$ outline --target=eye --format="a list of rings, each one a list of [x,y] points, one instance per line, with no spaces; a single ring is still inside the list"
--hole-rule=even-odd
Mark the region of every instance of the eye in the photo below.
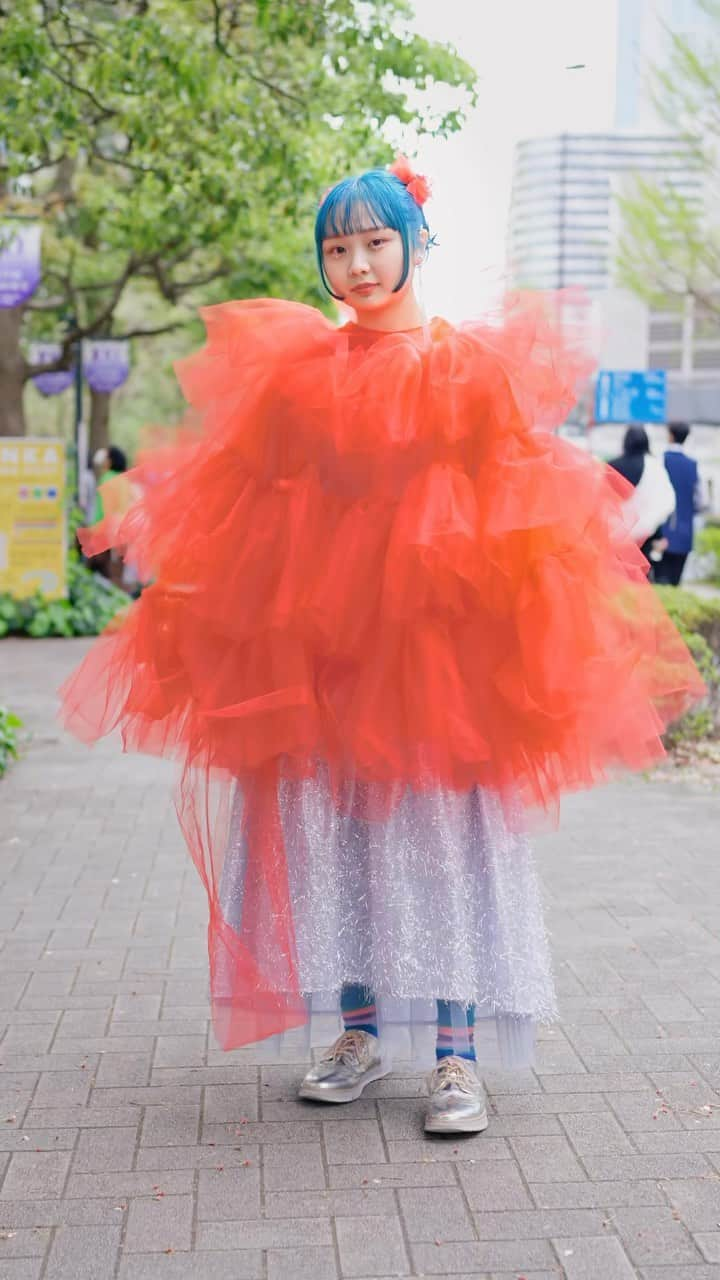
[[[379,248],[386,243],[387,243],[387,239],[383,237],[373,238],[370,242],[370,247],[375,248]]]
[[[329,247],[325,249],[325,255],[335,257],[340,256],[345,253],[345,248],[339,245],[335,245]]]

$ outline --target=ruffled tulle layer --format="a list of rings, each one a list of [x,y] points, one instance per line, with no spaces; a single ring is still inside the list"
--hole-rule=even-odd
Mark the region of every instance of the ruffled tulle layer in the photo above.
[[[207,311],[208,346],[181,366],[183,388],[204,415],[204,437],[146,463],[137,479],[145,494],[118,522],[91,535],[94,551],[113,539],[153,582],[117,634],[105,639],[66,691],[66,709],[73,726],[91,738],[119,722],[131,747],[200,758],[236,777],[281,759],[291,771],[312,772],[318,759],[372,785],[518,786],[527,802],[549,804],[563,789],[597,782],[613,764],[639,768],[661,755],[659,734],[703,690],[686,650],[645,580],[645,562],[625,529],[624,481],[543,427],[566,414],[584,367],[583,355],[564,347],[544,310],[511,314],[503,328],[433,326],[429,333],[374,335],[336,329],[311,308],[263,300],[220,306]]]
[[[549,430],[566,416],[589,365],[557,324],[564,301],[514,298],[500,324],[451,327],[440,321],[413,333],[369,334],[351,325],[340,331],[311,308],[270,300],[222,305],[205,312],[209,344],[180,367],[181,383],[202,420],[202,433],[147,456],[114,502],[105,485],[107,519],[88,536],[90,551],[118,544],[151,584],[115,632],[103,637],[64,689],[65,716],[72,730],[89,741],[119,725],[127,748],[175,754],[186,768],[182,812],[190,846],[209,892],[212,938],[231,950],[244,989],[254,991],[267,1034],[305,1021],[304,1007],[277,993],[298,989],[292,923],[281,936],[276,922],[290,900],[285,855],[275,796],[279,780],[328,776],[338,810],[369,821],[385,821],[404,791],[487,789],[529,805],[552,806],[563,790],[596,783],[615,767],[643,768],[662,754],[662,728],[704,692],[690,656],[645,578],[646,566],[626,527],[624,480]],[[225,828],[207,809],[215,779],[240,780],[248,793],[254,852],[248,867],[258,917],[272,933],[271,961],[225,920],[217,899]]]

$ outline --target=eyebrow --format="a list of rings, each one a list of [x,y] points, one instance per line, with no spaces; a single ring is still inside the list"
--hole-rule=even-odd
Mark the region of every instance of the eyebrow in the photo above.
[[[382,231],[391,230],[391,228],[380,226],[370,226],[372,227],[362,228],[356,231],[347,233],[340,233],[333,235],[325,236],[324,239],[328,240],[348,238],[349,235],[356,234],[362,235],[367,234],[373,231]]]

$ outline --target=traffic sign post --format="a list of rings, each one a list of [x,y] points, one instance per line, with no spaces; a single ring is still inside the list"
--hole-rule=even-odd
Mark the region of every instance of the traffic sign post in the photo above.
[[[665,370],[631,371],[599,370],[595,390],[595,423],[666,423],[667,403],[667,379]]]

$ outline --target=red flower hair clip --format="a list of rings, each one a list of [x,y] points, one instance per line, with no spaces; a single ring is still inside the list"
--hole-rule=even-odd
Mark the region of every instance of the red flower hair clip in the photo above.
[[[399,153],[392,164],[388,166],[388,171],[395,175],[406,187],[409,193],[418,205],[422,207],[431,195],[431,186],[428,178],[421,174],[415,173],[407,157]]]

